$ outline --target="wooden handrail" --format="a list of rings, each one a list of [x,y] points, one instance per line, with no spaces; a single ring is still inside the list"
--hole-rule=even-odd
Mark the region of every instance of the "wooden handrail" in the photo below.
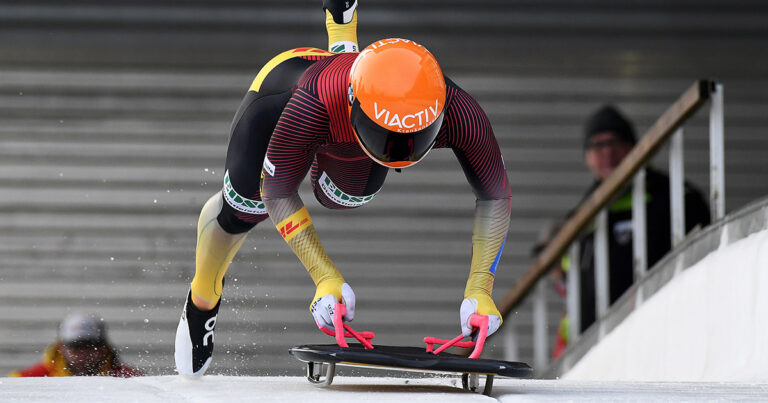
[[[635,174],[653,155],[672,133],[686,121],[709,97],[715,83],[709,80],[699,80],[689,87],[675,103],[671,105],[647,132],[617,168],[589,197],[566,223],[554,238],[539,255],[523,275],[508,291],[498,305],[502,317],[506,318],[531,290],[539,279],[544,276],[550,267],[564,254],[566,249],[577,237],[583,228],[590,223],[597,214],[631,179]]]

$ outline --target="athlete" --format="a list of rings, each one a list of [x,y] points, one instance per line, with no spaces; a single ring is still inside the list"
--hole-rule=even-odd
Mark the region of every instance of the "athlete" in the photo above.
[[[333,308],[338,301],[346,306],[345,322],[354,319],[355,294],[325,252],[297,189],[309,171],[314,193],[321,205],[333,209],[355,208],[370,202],[378,193],[390,168],[401,169],[417,164],[432,148],[452,148],[477,198],[472,242],[473,250],[470,272],[460,310],[460,324],[465,337],[473,332],[468,320],[473,313],[489,316],[489,335],[497,330],[502,319],[491,297],[494,277],[509,224],[510,188],[498,145],[486,115],[474,99],[443,75],[437,60],[422,46],[410,40],[393,38],[377,41],[358,53],[335,53],[309,48],[294,49],[276,56],[259,72],[235,116],[228,149],[223,190],[210,198],[203,208],[198,223],[196,271],[176,335],[176,369],[183,375],[203,375],[211,361],[213,338],[225,271],[250,230],[268,216],[306,269],[317,287],[309,308],[319,328],[333,330]],[[356,3],[325,1],[330,50],[356,50]]]

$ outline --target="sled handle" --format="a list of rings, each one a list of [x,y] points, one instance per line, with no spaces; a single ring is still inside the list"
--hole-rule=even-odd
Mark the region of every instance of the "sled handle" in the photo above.
[[[373,332],[366,331],[360,332],[355,332],[357,335],[365,340],[372,340],[375,335]],[[322,332],[330,336],[334,337],[336,336],[336,332],[327,328],[323,327],[318,327]],[[342,337],[349,338],[356,337],[348,331],[351,329],[348,324],[344,324],[345,331]],[[342,347],[349,347],[345,346],[339,345]]]
[[[453,346],[458,347],[469,348],[475,346],[475,342],[469,341],[460,341],[465,337],[462,335],[460,335],[451,340],[447,340],[431,337],[425,337],[424,341],[427,345],[426,352],[431,352],[435,354],[438,354],[447,349]],[[433,345],[436,344],[441,345],[437,350],[433,351]]]
[[[373,349],[374,347],[370,341],[376,336],[373,332],[358,332],[351,328],[348,324],[344,323],[342,318],[346,311],[346,306],[341,303],[336,303],[334,310],[334,316],[333,320],[334,328],[334,332],[326,328],[321,328],[322,331],[327,334],[335,337],[337,344],[341,347],[349,347],[344,337],[352,337],[356,339],[367,349]]]
[[[426,351],[431,352],[436,355],[453,346],[465,348],[475,347],[469,358],[475,359],[479,357],[482,352],[487,337],[489,317],[485,315],[473,314],[470,318],[469,324],[474,328],[478,328],[478,335],[476,341],[460,341],[465,337],[461,334],[451,340],[447,340],[430,337],[425,337],[424,341],[427,345]],[[433,344],[442,344],[439,348],[433,351]]]
[[[470,318],[470,325],[474,328],[478,328],[479,330],[478,336],[476,342],[475,348],[469,357],[474,359],[478,358],[482,352],[487,337],[488,331],[489,317],[486,315],[473,314]]]
[[[349,347],[344,337],[343,316],[346,312],[346,306],[337,302],[335,305],[334,310],[333,325],[334,323],[335,336],[337,344],[341,347]]]

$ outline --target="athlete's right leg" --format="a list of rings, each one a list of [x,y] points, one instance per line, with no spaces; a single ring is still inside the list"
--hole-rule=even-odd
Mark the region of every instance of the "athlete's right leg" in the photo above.
[[[225,231],[217,221],[217,217],[222,214],[223,201],[221,192],[217,192],[206,202],[201,212],[198,222],[198,232],[196,252],[196,271],[190,288],[193,305],[203,311],[209,311],[217,305],[221,296],[223,285],[223,279],[229,264],[232,260],[246,238],[247,232],[233,233]]]
[[[210,364],[213,350],[215,325],[219,308],[224,276],[230,262],[245,239],[247,232],[239,233],[228,233],[217,223],[217,217],[223,208],[222,195],[220,191],[214,195],[205,203],[198,221],[198,232],[196,254],[196,270],[177,329],[175,344],[175,359],[178,372],[183,375],[202,375]]]
[[[221,296],[223,278],[229,264],[244,240],[248,231],[268,217],[260,195],[260,172],[272,132],[282,111],[290,96],[290,92],[261,96],[251,90],[245,97],[235,117],[232,127],[226,159],[223,189],[208,201],[204,207],[198,222],[198,235],[196,253],[196,271],[191,286],[191,294],[194,305],[201,310],[210,310],[218,303]]]
[[[224,276],[230,263],[244,241],[248,231],[268,217],[259,193],[260,173],[269,140],[282,110],[290,96],[290,92],[272,95],[262,96],[251,90],[244,99],[233,123],[227,156],[223,189],[208,200],[203,207],[198,221],[195,272],[177,330],[175,344],[175,360],[179,374],[198,376],[203,374],[210,364],[214,346],[214,333],[222,292]]]

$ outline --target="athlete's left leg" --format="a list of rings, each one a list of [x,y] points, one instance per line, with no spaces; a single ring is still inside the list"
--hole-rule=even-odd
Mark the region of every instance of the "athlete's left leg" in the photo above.
[[[356,11],[357,5],[357,0],[324,0],[323,5],[326,15],[326,24],[329,40],[329,51],[338,53],[345,52],[357,52],[359,49],[357,38],[357,15]]]
[[[322,205],[331,209],[346,209],[359,207],[371,201],[381,189],[389,169],[378,164],[365,155],[360,155],[359,145],[351,144],[346,147],[335,147],[332,151],[322,150],[317,153],[311,172],[311,181],[315,196]]]

